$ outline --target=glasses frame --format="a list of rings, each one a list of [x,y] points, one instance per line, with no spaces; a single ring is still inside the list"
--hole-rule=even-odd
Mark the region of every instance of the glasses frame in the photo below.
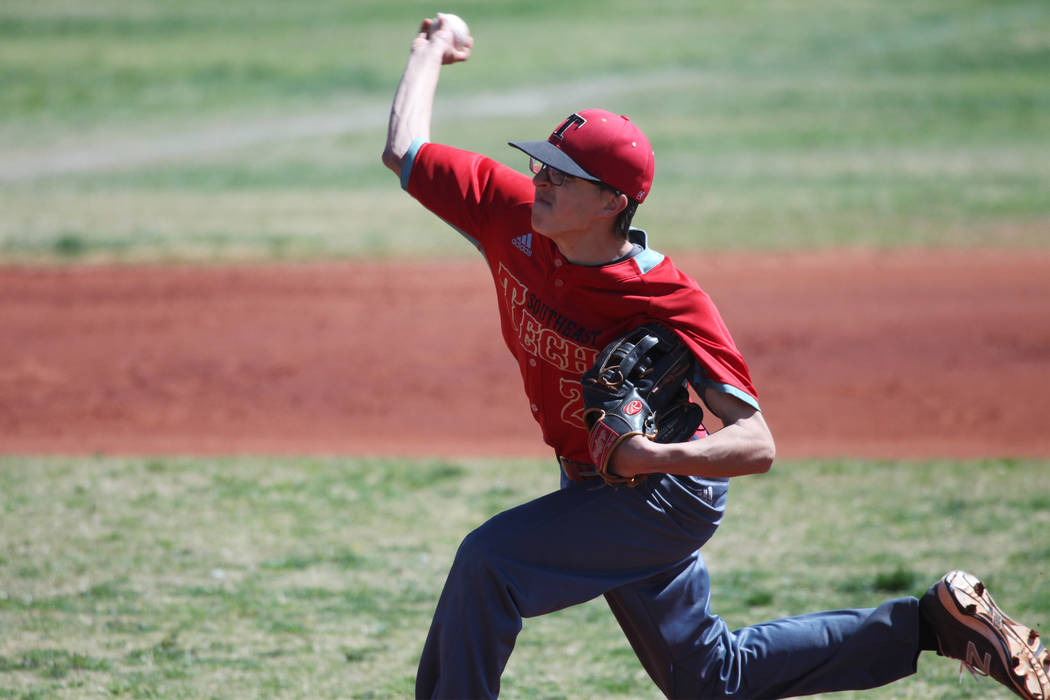
[[[548,181],[555,187],[560,187],[567,181],[575,179],[581,179],[576,177],[542,162],[530,156],[529,165],[529,170],[535,175],[546,172]],[[603,182],[592,182],[597,186],[608,190],[617,196],[621,196],[622,192]]]
[[[545,171],[548,179],[553,186],[558,187],[562,186],[567,180],[574,177],[558,169],[548,165],[530,156],[529,165],[530,170],[535,176]]]

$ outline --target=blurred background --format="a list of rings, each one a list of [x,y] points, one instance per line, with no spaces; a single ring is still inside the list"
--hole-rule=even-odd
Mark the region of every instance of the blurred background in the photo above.
[[[389,104],[420,20],[443,10],[466,18],[476,41],[473,59],[442,72],[432,138],[485,153],[525,170],[506,140],[544,137],[566,114],[593,105],[628,114],[648,132],[658,157],[654,192],[636,224],[657,233],[660,250],[934,246],[1044,247],[1050,235],[1050,6],[1043,0],[968,0],[772,2],[481,1],[442,6],[404,0],[284,2],[6,0],[0,7],[0,257],[4,260],[228,260],[470,255],[472,251],[402,193],[380,162]]]
[[[380,162],[390,102],[421,20],[442,10],[463,16],[476,39],[472,60],[442,71],[432,139],[485,153],[525,172],[527,163],[506,141],[542,138],[572,111],[598,106],[629,115],[648,133],[656,153],[655,188],[635,219],[659,250],[700,269],[750,362],[778,440],[809,429],[816,442],[765,475],[735,481],[730,515],[706,549],[719,612],[733,627],[826,608],[872,606],[891,596],[920,594],[950,567],[978,570],[1008,612],[1045,631],[1050,623],[1047,387],[1050,366],[1050,4],[1045,0],[466,1],[443,5],[403,0],[2,0],[0,18],[0,698],[202,697],[410,698],[419,651],[452,556],[463,535],[492,514],[557,487],[557,472],[520,395],[519,379],[498,338],[489,279],[473,248],[409,197]],[[658,697],[601,600],[528,622],[504,678],[504,698]],[[854,698],[1005,698],[1009,692],[990,681],[958,683],[956,663],[925,658],[915,679]],[[352,429],[397,450],[416,441],[439,451],[397,459],[359,454]],[[449,410],[449,380],[477,412],[505,417],[483,445],[475,416]],[[901,440],[900,425],[934,439],[921,452]],[[149,448],[136,457],[111,447],[131,437]],[[399,344],[417,354],[400,365],[382,360]],[[960,430],[981,449],[960,455]],[[846,455],[829,440],[860,438]],[[481,446],[479,457],[447,454]],[[154,263],[190,263],[162,272]],[[387,295],[379,309],[366,292]],[[772,278],[789,267],[790,285]]]

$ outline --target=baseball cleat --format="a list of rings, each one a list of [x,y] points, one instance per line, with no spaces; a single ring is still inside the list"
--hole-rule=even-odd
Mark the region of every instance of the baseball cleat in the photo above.
[[[998,607],[981,581],[973,575],[960,571],[951,571],[929,589],[920,601],[920,609],[936,632],[940,655],[961,660],[961,668],[968,668],[973,675],[990,676],[1026,700],[1050,700],[1050,651],[1040,643],[1039,633],[1011,619]]]

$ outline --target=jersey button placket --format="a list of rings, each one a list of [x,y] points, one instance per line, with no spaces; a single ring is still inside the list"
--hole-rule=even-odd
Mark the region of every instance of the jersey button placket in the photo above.
[[[555,257],[553,263],[554,267],[551,273],[553,287],[561,291],[565,284],[563,277],[565,271],[564,262],[560,257]]]

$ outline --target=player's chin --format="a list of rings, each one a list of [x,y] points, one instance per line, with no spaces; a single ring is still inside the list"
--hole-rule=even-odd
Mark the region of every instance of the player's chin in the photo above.
[[[549,228],[546,224],[547,218],[544,214],[550,209],[550,205],[542,202],[536,202],[533,207],[531,219],[531,227],[534,232],[545,235]]]

